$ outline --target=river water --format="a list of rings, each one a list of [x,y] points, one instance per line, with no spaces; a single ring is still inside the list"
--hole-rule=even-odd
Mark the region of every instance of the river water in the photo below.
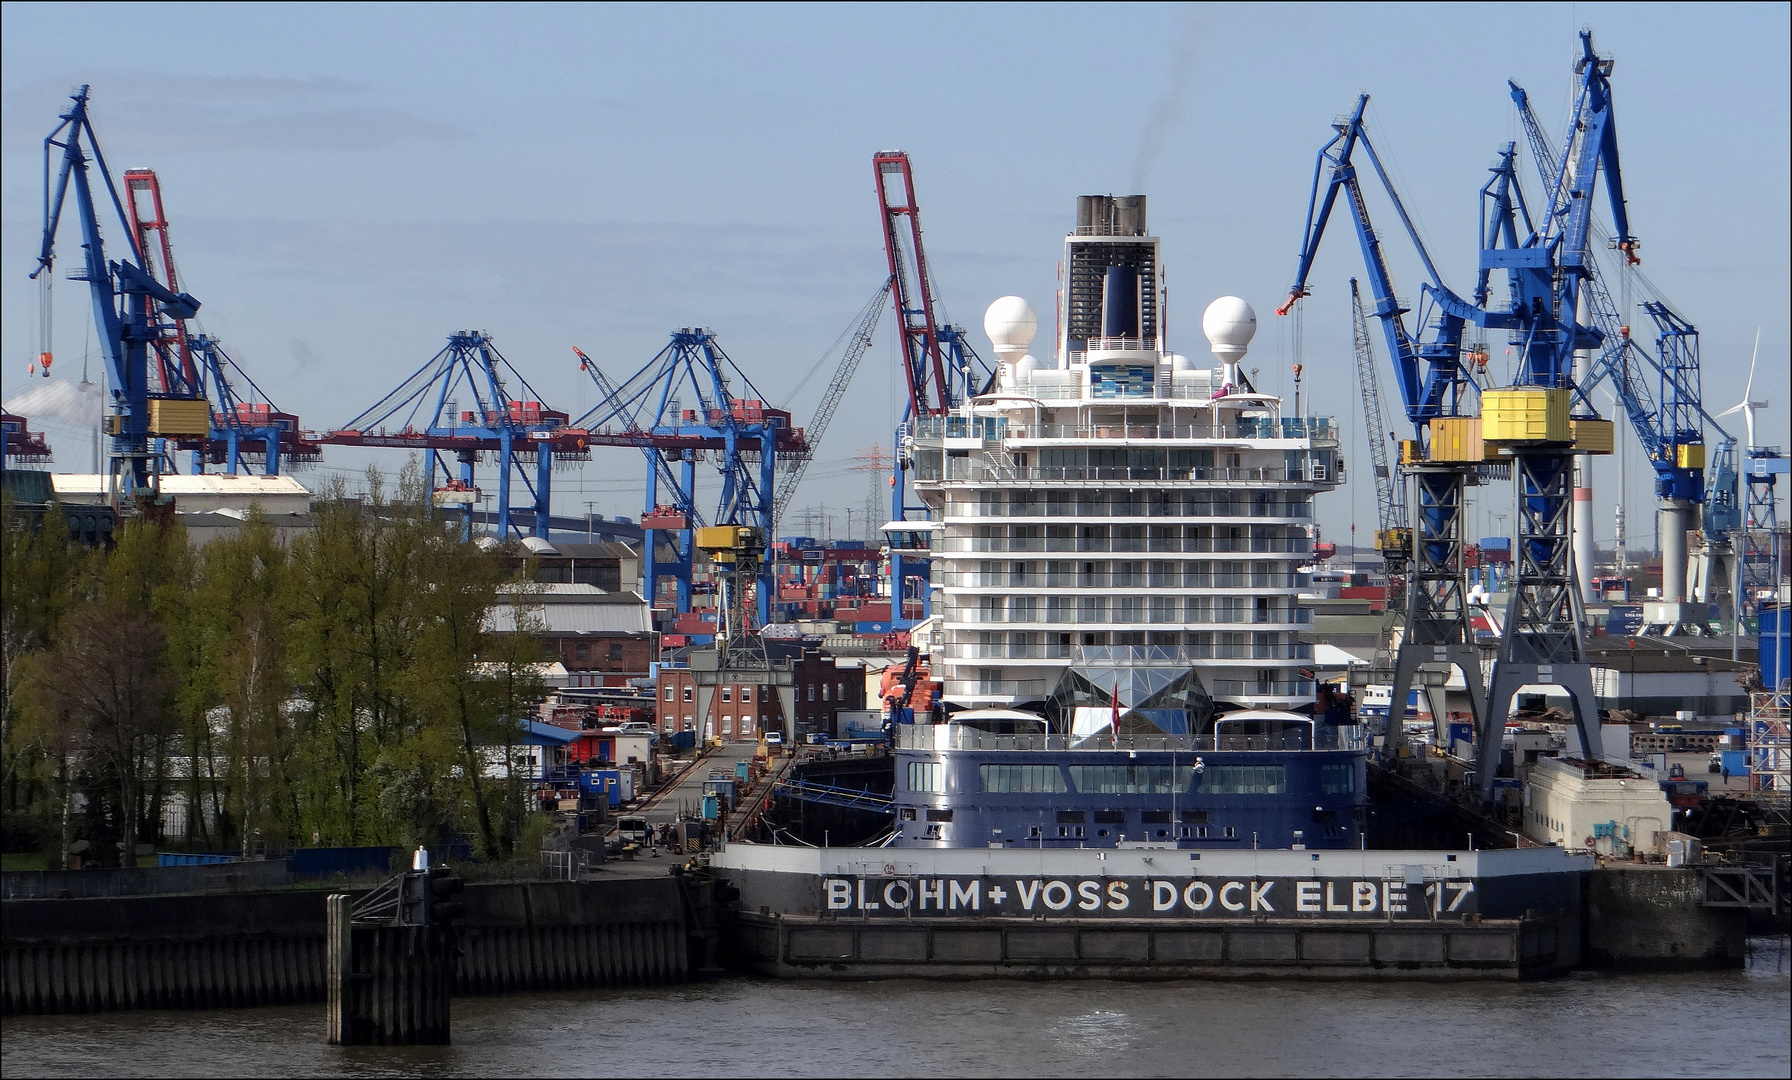
[[[430,1048],[333,1048],[325,1044],[322,1006],[9,1018],[0,1027],[0,1071],[6,1076],[353,1076],[537,1075],[552,1076],[1185,1076],[1189,1075],[1630,1076],[1787,1076],[1792,1073],[1792,965],[1783,940],[1760,940],[1744,971],[1671,975],[1582,974],[1528,984],[1286,981],[1136,983],[1111,981],[807,983],[735,978],[676,987],[456,999],[453,1046]]]

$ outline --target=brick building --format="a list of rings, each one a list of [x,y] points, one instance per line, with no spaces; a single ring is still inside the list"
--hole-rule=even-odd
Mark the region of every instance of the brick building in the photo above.
[[[626,686],[630,679],[646,678],[659,654],[658,635],[652,630],[647,604],[634,592],[605,592],[592,585],[579,582],[535,585],[540,592],[525,610],[524,622],[546,645],[550,658],[566,666],[571,686]],[[493,611],[488,629],[499,634],[515,630],[516,609],[510,602],[501,602]]]
[[[719,737],[732,741],[757,740],[763,731],[783,729],[785,718],[776,688],[749,681],[726,683],[717,688],[712,698],[707,726],[697,712],[697,691],[690,669],[680,665],[662,664],[656,683],[656,722],[665,733],[696,729],[703,737]],[[865,709],[864,675],[855,667],[839,665],[834,658],[806,649],[801,655],[771,661],[794,672],[795,731],[799,734],[815,731],[834,732],[838,711]]]

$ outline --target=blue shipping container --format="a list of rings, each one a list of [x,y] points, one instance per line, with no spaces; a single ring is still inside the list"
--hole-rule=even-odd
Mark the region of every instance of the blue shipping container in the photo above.
[[[873,622],[858,622],[854,624],[856,634],[884,634],[892,631],[892,623],[888,621],[875,621]]]
[[[1763,684],[1774,689],[1792,675],[1792,608],[1766,608],[1759,613],[1758,624],[1759,663]]]
[[[1643,618],[1643,608],[1639,605],[1613,606],[1607,611],[1606,632],[1608,636],[1634,636],[1641,630]]]

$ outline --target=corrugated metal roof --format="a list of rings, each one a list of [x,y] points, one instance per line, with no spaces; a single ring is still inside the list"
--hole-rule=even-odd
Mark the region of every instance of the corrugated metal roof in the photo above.
[[[525,618],[537,623],[537,632],[555,636],[589,634],[646,634],[652,632],[647,605],[636,596],[634,603],[610,602],[582,603],[550,603],[531,608]],[[487,631],[510,634],[516,630],[516,608],[509,604],[500,604],[492,609],[487,618]]]
[[[292,476],[264,476],[214,473],[198,475],[180,474],[165,474],[159,480],[163,493],[178,498],[183,495],[249,496],[254,495],[309,497],[310,492]],[[105,490],[107,477],[97,474],[80,474],[52,473],[52,483],[57,495],[101,495]]]

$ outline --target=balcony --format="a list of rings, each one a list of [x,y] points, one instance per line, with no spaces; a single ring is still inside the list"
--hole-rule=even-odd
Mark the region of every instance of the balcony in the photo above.
[[[957,725],[904,725],[896,725],[896,744],[898,749],[925,750],[962,750],[1018,752],[1069,751],[1109,752],[1114,751],[1202,752],[1235,751],[1246,752],[1295,751],[1311,749],[1304,734],[1272,736],[1154,735],[1103,735],[1075,737],[1063,734],[1033,734],[1001,735],[988,733]]]

